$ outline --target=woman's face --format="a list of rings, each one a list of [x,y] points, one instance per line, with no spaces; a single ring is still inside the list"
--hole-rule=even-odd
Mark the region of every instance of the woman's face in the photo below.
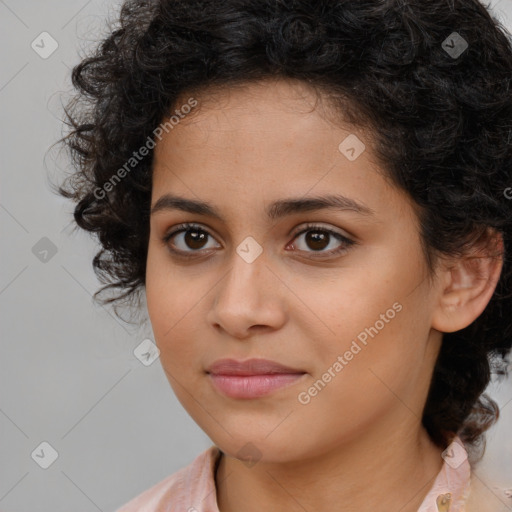
[[[200,110],[182,118],[156,145],[151,206],[160,205],[151,215],[146,284],[148,310],[163,368],[181,404],[221,450],[235,457],[239,451],[270,462],[296,460],[324,453],[365,436],[399,436],[418,428],[441,335],[431,327],[436,295],[427,278],[426,265],[421,249],[418,222],[408,197],[385,181],[372,157],[368,135],[351,126],[334,126],[314,107],[315,95],[286,81],[265,82],[198,99]],[[293,369],[294,374],[265,377],[213,376],[207,371],[214,362],[227,358],[236,360],[267,359]],[[208,204],[216,216],[202,207],[194,212],[162,200],[168,194],[187,201]],[[164,241],[164,237],[185,222],[194,225]],[[327,207],[321,203],[336,196],[339,205]]]

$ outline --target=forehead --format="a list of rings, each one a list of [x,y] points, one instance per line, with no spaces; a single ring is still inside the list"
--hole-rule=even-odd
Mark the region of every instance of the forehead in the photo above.
[[[364,139],[368,150],[370,133],[366,130],[343,122],[338,117],[334,125],[332,109],[316,90],[299,81],[267,80],[223,89],[206,89],[194,96],[197,105],[190,113],[180,116],[179,122],[164,133],[162,138],[156,145],[154,153],[156,174],[164,164],[174,162],[184,166],[191,161],[202,166],[221,161],[226,165],[241,163],[257,168],[261,159],[272,160],[275,165],[280,165],[283,173],[286,169],[316,166],[321,167],[339,156],[339,145],[348,135],[357,133],[360,139]],[[186,94],[174,103],[178,106],[186,103]]]
[[[154,153],[153,176],[153,205],[164,192],[175,192],[213,204],[227,197],[249,201],[254,198],[254,204],[269,203],[271,199],[340,193],[362,204],[382,201],[383,189],[389,188],[373,156],[369,131],[341,121],[334,122],[327,103],[312,89],[305,84],[280,80],[255,83],[223,90],[205,90],[194,96],[198,103],[191,113],[185,116],[157,142]],[[346,151],[347,144],[357,149],[356,159],[348,158]],[[190,95],[183,95],[183,105]],[[387,193],[388,203],[393,198]]]
[[[195,92],[184,92],[175,100],[172,111],[187,103],[192,95],[198,104],[178,122],[180,127],[193,127],[198,124],[198,128],[217,127],[225,131],[230,129],[234,131],[243,126],[245,131],[262,132],[271,131],[275,125],[285,125],[291,121],[294,124],[286,126],[286,134],[300,130],[301,125],[296,125],[297,121],[306,126],[306,120],[316,120],[316,130],[327,130],[333,127],[340,127],[351,130],[362,129],[344,122],[344,112],[334,106],[341,105],[341,98],[336,103],[328,96],[317,88],[302,81],[293,79],[274,78],[252,82],[222,86],[204,87]],[[367,138],[372,134],[368,133]]]

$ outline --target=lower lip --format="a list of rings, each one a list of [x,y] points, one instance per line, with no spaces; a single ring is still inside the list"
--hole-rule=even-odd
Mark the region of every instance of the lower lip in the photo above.
[[[280,388],[286,387],[296,382],[306,374],[278,374],[256,375],[243,376],[239,375],[227,375],[209,374],[214,385],[220,392],[229,397],[234,398],[250,399],[265,396]]]

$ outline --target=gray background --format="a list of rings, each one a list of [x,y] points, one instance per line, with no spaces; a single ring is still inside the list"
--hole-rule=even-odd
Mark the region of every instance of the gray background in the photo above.
[[[112,511],[189,462],[212,443],[187,414],[175,398],[158,360],[146,367],[134,355],[133,350],[146,338],[154,339],[148,322],[133,328],[114,317],[111,311],[93,304],[91,296],[99,287],[90,262],[99,248],[90,236],[72,229],[72,204],[50,192],[48,179],[59,183],[69,163],[54,150],[48,153],[49,148],[63,133],[61,104],[72,94],[69,72],[88,48],[101,38],[107,28],[107,18],[115,18],[119,2],[72,0],[61,1],[0,0],[1,73],[0,78],[1,133],[0,164],[1,180],[0,199],[1,253],[0,277],[1,339],[0,374],[0,512],[79,512]],[[512,424],[512,385],[510,380],[489,389],[502,408],[502,420],[488,433],[488,449],[476,473],[512,511],[512,498],[507,498],[507,488],[512,496],[512,442],[510,433]],[[30,45],[43,32],[48,32],[59,44],[55,52],[44,60]],[[512,0],[491,1],[492,12],[512,30]],[[40,468],[51,452],[40,443],[48,442],[59,455],[47,469]],[[48,38],[39,52],[51,49]]]

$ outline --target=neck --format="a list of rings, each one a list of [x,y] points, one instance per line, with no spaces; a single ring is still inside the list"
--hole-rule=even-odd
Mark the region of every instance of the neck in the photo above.
[[[416,512],[433,483],[442,466],[442,449],[433,444],[425,430],[418,424],[413,427],[404,421],[405,428],[385,431],[381,428],[378,433],[367,432],[344,444],[329,448],[323,453],[310,457],[281,462],[268,462],[260,461],[250,468],[244,462],[223,454],[218,465],[216,476],[217,498],[220,512],[253,512],[285,510],[292,512],[299,512],[319,510],[326,512],[359,510]]]

